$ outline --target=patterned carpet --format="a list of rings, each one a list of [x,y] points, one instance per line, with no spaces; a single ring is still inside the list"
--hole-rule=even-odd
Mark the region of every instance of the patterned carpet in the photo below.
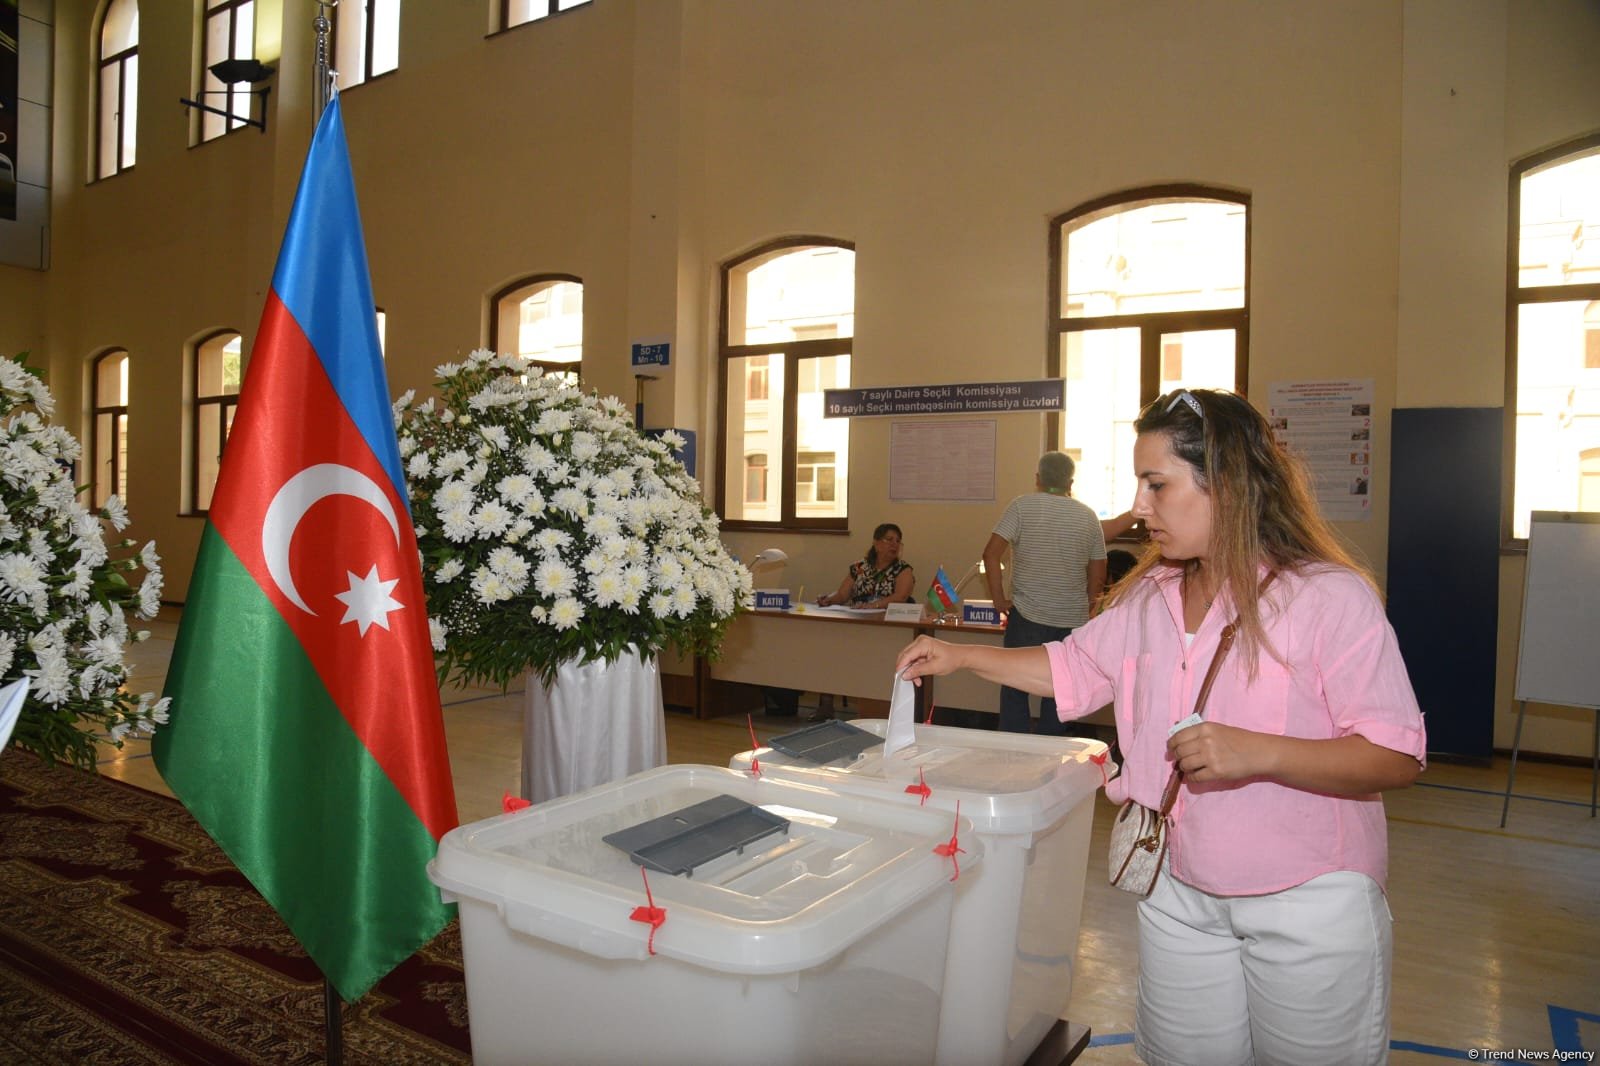
[[[178,802],[119,782],[43,764],[32,756],[9,750],[0,757],[0,1063],[139,1064],[323,1063],[323,986],[319,973],[276,916]],[[399,967],[361,1001],[344,1007],[343,1039],[345,1063],[419,1064],[471,1062],[459,932],[455,925]]]

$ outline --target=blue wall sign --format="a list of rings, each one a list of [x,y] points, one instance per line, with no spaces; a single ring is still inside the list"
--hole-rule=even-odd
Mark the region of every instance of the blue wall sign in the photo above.
[[[631,362],[633,366],[668,366],[670,361],[670,350],[671,346],[669,342],[657,343],[634,343],[631,347]]]

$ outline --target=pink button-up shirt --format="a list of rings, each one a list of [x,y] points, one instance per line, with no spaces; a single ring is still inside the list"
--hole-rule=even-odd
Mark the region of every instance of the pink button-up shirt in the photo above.
[[[1296,738],[1331,739],[1353,734],[1424,761],[1426,731],[1395,637],[1378,598],[1361,577],[1343,568],[1314,566],[1301,573],[1281,572],[1267,591],[1262,613],[1268,639],[1282,661],[1262,649],[1256,679],[1251,679],[1238,641],[1225,660],[1208,699],[1206,720]],[[1160,567],[1118,604],[1059,642],[1046,645],[1059,713],[1064,721],[1085,715],[1113,700],[1124,767],[1106,791],[1118,804],[1130,797],[1156,809],[1173,766],[1165,748],[1170,727],[1190,714],[1224,627],[1234,614],[1230,597],[1220,595],[1186,648],[1179,573]],[[1181,881],[1215,895],[1260,895],[1289,888],[1327,872],[1356,870],[1384,886],[1387,872],[1386,824],[1380,795],[1340,797],[1296,789],[1260,778],[1184,784],[1174,805],[1168,868]]]

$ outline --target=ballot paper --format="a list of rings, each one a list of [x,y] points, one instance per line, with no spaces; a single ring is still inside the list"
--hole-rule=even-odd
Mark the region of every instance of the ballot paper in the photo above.
[[[912,744],[915,739],[915,687],[912,682],[897,674],[894,681],[885,737],[883,756],[886,758],[899,750]]]
[[[1202,719],[1198,713],[1192,713],[1170,727],[1168,734],[1169,738],[1181,731],[1201,723]]]
[[[18,720],[28,692],[30,682],[26,675],[0,689],[0,749],[3,749],[8,742]]]

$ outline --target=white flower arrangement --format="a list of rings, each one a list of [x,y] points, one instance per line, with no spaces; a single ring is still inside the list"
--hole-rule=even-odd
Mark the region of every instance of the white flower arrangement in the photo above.
[[[717,517],[703,505],[698,485],[671,454],[685,442],[670,430],[657,440],[634,429],[627,407],[614,397],[599,398],[540,373],[522,358],[478,350],[463,363],[437,367],[437,396],[416,404],[410,391],[398,399],[394,409],[428,598],[431,633],[442,676],[505,685],[529,669],[548,683],[559,666],[570,661],[614,660],[631,646],[647,657],[672,644],[687,655],[714,655],[730,620],[751,603],[751,575],[719,542]]]
[[[125,504],[114,494],[97,514],[80,503],[69,472],[80,445],[65,429],[44,422],[53,410],[53,397],[22,358],[0,358],[0,682],[29,677],[30,691],[10,743],[46,758],[93,770],[100,740],[119,746],[129,734],[148,733],[167,720],[168,699],[126,692],[126,644],[148,639],[148,631],[130,632],[126,611],[147,619],[158,611],[163,578],[154,544],[149,542],[136,555],[113,559],[104,537],[103,522],[120,532],[129,523]],[[137,590],[124,575],[141,567],[145,573]],[[135,542],[124,539],[112,547],[127,551]]]

